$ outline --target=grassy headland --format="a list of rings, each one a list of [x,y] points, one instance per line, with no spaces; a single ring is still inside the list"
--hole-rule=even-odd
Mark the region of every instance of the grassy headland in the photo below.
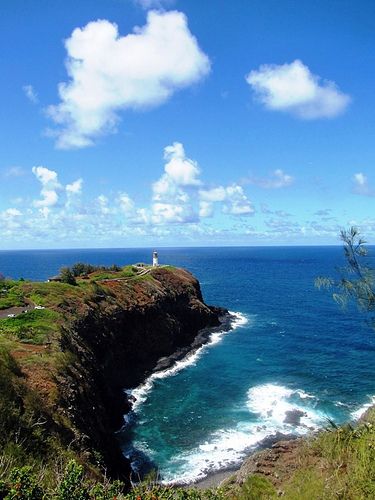
[[[358,426],[330,427],[325,431],[305,439],[280,443],[249,458],[239,472],[218,488],[203,490],[162,487],[153,478],[130,490],[125,463],[122,483],[114,480],[116,472],[107,471],[110,461],[118,456],[107,454],[103,441],[114,447],[109,435],[119,422],[109,421],[105,406],[114,402],[125,380],[140,367],[133,382],[153,365],[162,349],[172,352],[178,344],[185,345],[198,328],[213,321],[212,312],[202,302],[198,283],[187,272],[172,268],[153,269],[128,266],[120,269],[94,269],[74,276],[74,285],[59,282],[37,283],[25,281],[3,280],[0,286],[0,498],[33,500],[54,498],[62,500],[119,499],[266,499],[281,496],[290,500],[375,498],[375,411],[371,410]],[[119,351],[123,360],[135,357],[135,362],[127,368],[118,366],[112,351]],[[185,331],[183,338],[174,340],[177,330]],[[152,338],[150,325],[160,325]],[[175,315],[173,321],[165,319],[166,312]],[[187,332],[187,324],[195,327]],[[179,329],[172,329],[177,320]],[[107,391],[106,384],[111,385],[111,391]],[[115,377],[120,377],[117,388]]]

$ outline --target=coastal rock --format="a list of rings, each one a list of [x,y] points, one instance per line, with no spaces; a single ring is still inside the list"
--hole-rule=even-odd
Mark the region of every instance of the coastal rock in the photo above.
[[[296,409],[286,411],[284,421],[282,422],[295,426],[300,426],[301,424],[301,418],[305,416],[307,416],[306,412]]]
[[[213,329],[230,329],[230,319],[227,310],[208,306],[204,303],[198,281],[189,273],[181,269],[159,268],[151,271],[150,278],[129,283],[121,280],[107,280],[102,284],[105,294],[79,306],[79,311],[70,314],[70,321],[64,327],[61,342],[62,351],[71,353],[76,360],[61,377],[59,384],[61,410],[69,412],[69,417],[76,428],[76,439],[80,448],[99,451],[111,476],[119,475],[126,478],[129,474],[129,464],[122,455],[114,434],[124,423],[123,417],[131,408],[132,402],[123,389],[138,386],[153,370],[164,370],[206,342]],[[68,311],[77,304],[63,304]]]

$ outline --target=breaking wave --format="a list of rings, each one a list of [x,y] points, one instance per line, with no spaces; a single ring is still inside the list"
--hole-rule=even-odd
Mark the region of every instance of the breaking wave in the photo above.
[[[170,460],[168,470],[163,472],[163,483],[189,483],[198,481],[216,471],[230,469],[238,465],[246,455],[260,445],[265,439],[286,434],[301,435],[318,429],[326,421],[326,415],[318,411],[314,407],[318,401],[316,397],[301,390],[293,390],[277,384],[263,384],[248,389],[246,405],[251,421],[242,421],[232,428],[219,430],[211,434],[207,440],[194,449],[177,455]]]

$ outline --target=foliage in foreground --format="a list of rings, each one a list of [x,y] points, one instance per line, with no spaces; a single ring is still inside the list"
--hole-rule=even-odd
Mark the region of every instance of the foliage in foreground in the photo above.
[[[361,236],[357,228],[351,227],[350,229],[341,231],[340,238],[344,244],[344,253],[346,261],[346,266],[338,269],[339,279],[320,277],[316,279],[315,283],[318,288],[334,289],[333,297],[335,301],[344,306],[351,300],[357,303],[359,309],[369,314],[371,323],[375,328],[375,270],[369,264],[367,259],[368,251],[365,245],[366,241]]]
[[[374,415],[367,422],[355,427],[348,425],[327,430],[318,435],[309,445],[297,471],[284,487],[284,498],[292,500],[329,499],[362,500],[375,498],[375,436]]]
[[[58,482],[52,486],[45,483],[42,477],[35,475],[30,467],[13,468],[0,483],[0,500],[179,500],[257,500],[276,499],[281,492],[285,500],[343,499],[348,500],[363,500],[375,497],[375,412],[367,418],[370,420],[355,427],[348,425],[341,427],[334,426],[308,441],[299,460],[291,470],[290,478],[281,485],[278,492],[267,478],[257,475],[250,475],[242,485],[231,484],[227,487],[203,490],[162,486],[151,480],[144,482],[125,493],[123,482],[115,481],[94,482],[85,475],[83,466],[72,460],[67,465]]]
[[[42,488],[38,479],[32,472],[31,467],[14,468],[10,473],[8,480],[0,480],[0,500],[117,500],[224,500],[225,495],[223,490],[203,490],[176,488],[158,485],[153,482],[146,481],[135,487],[125,494],[124,483],[117,481],[111,482],[107,481],[94,483],[85,477],[83,466],[72,460],[68,464],[60,481],[55,488]]]

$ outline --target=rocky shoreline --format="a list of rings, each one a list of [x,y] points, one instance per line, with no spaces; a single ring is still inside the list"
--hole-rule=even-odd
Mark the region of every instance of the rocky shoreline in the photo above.
[[[216,326],[203,328],[197,334],[192,343],[188,346],[177,349],[176,352],[168,356],[163,357],[158,360],[156,365],[152,371],[152,373],[161,372],[173,367],[178,362],[190,356],[203,346],[208,343],[212,335],[216,333],[227,332],[233,329],[233,324],[235,320],[235,316],[225,309],[210,306],[210,309],[219,313],[218,319],[220,324]]]
[[[211,473],[206,477],[194,483],[183,485],[187,488],[195,488],[203,490],[210,488],[218,488],[229,485],[242,485],[250,475],[256,474],[262,476],[267,477],[277,489],[297,471],[300,465],[302,454],[306,460],[307,455],[306,450],[311,443],[311,439],[326,431],[322,430],[311,432],[303,436],[277,434],[262,441],[257,448],[249,453],[238,466]],[[366,411],[358,420],[350,424],[355,426],[364,424],[370,421],[375,410],[375,405],[371,405]],[[316,466],[317,459],[313,454],[309,454],[309,465],[312,467]]]

